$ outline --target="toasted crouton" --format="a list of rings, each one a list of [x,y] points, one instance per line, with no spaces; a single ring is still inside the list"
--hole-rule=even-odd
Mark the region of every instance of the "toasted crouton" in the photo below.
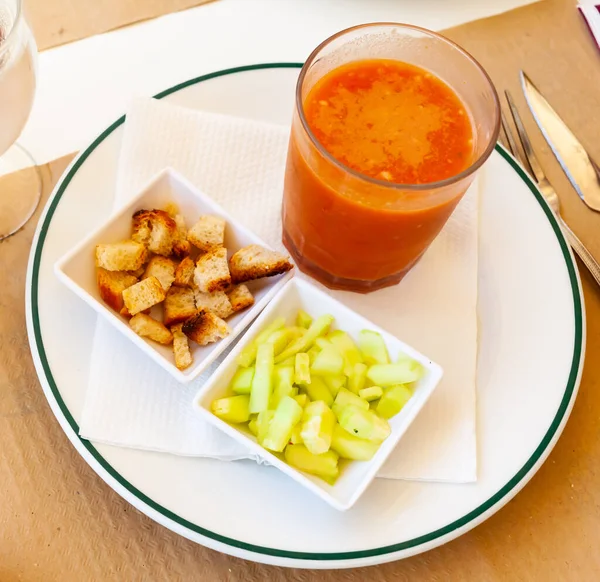
[[[210,293],[221,290],[225,290],[231,283],[231,278],[227,261],[227,250],[223,247],[219,247],[208,252],[200,257],[197,261],[194,276],[194,281],[197,287],[203,292]]]
[[[137,241],[147,246],[148,250],[156,254],[167,256],[171,255],[173,248],[173,243],[177,236],[177,225],[174,219],[169,216],[169,214],[161,210],[140,210],[133,215],[133,232],[132,236],[133,240]]]
[[[228,325],[223,320],[213,313],[207,310],[201,310],[183,323],[182,330],[187,337],[202,346],[215,342],[227,336],[230,332]]]
[[[233,310],[235,312],[242,310],[253,305],[254,303],[254,298],[246,285],[240,284],[231,289],[227,294]]]
[[[214,248],[224,246],[224,242],[225,220],[219,217],[211,215],[202,215],[198,221],[190,230],[187,237],[192,244],[203,251],[209,251]]]
[[[164,311],[164,315],[163,320],[165,325],[169,327],[182,322],[195,315],[197,311],[195,303],[194,290],[187,288],[172,286],[167,294],[163,305]]]
[[[145,246],[132,240],[128,240],[119,243],[99,244],[95,248],[96,256],[96,265],[109,271],[134,271],[142,267],[147,258],[147,252]]]
[[[145,266],[143,266],[136,270],[128,271],[128,273],[136,278],[136,280],[140,278],[144,273],[146,269]]]
[[[145,279],[151,276],[155,276],[159,281],[165,291],[168,291],[175,279],[175,275],[176,263],[170,259],[159,255],[155,255],[150,260],[146,268],[142,278]]]
[[[191,251],[191,245],[187,238],[187,229],[183,215],[178,214],[174,217],[177,227],[177,233],[173,242],[173,254],[180,259],[188,256]]]
[[[129,324],[136,333],[142,337],[146,337],[161,344],[167,345],[173,342],[173,334],[162,323],[143,313],[138,313],[130,319]]]
[[[175,277],[174,284],[178,286],[185,287],[191,286],[193,282],[194,273],[195,265],[194,261],[189,257],[185,257],[177,266],[175,272]]]
[[[164,210],[165,212],[175,219],[177,217],[175,216],[179,214],[179,208],[177,204],[173,202],[170,202],[165,205]]]
[[[286,256],[278,252],[264,248],[258,245],[250,245],[237,251],[230,259],[229,264],[232,279],[234,283],[240,283],[251,280],[280,274],[289,271],[293,266]]]
[[[181,370],[188,368],[192,364],[193,360],[189,347],[188,337],[182,332],[182,324],[171,326],[171,331],[173,335],[173,349],[176,367]]]
[[[123,301],[122,292],[129,287],[137,283],[137,278],[125,272],[117,271],[108,271],[102,268],[98,268],[97,273],[97,281],[101,298],[109,306],[119,313],[123,307]]]
[[[200,310],[205,309],[210,311],[224,320],[231,315],[234,311],[227,295],[223,291],[219,291],[212,293],[204,293],[196,289],[195,294],[196,309]]]
[[[123,298],[125,306],[132,316],[149,308],[165,300],[166,294],[159,280],[155,276],[151,276],[128,288],[123,291]]]

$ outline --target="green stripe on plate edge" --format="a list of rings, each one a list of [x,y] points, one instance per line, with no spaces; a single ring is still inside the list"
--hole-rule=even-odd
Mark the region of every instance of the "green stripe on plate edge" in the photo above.
[[[505,486],[477,508],[461,518],[435,531],[401,543],[360,551],[325,553],[300,552],[263,547],[237,540],[218,534],[188,521],[155,502],[131,484],[111,466],[91,443],[79,436],[79,427],[66,405],[52,375],[43,344],[39,319],[38,296],[39,272],[44,242],[53,216],[68,185],[84,162],[100,143],[126,120],[123,115],[99,135],[77,159],[61,183],[50,203],[41,228],[33,260],[31,297],[33,330],[39,357],[49,386],[62,414],[83,446],[112,478],[143,503],[158,513],[193,532],[227,545],[254,553],[299,560],[352,560],[384,555],[410,549],[436,540],[466,525],[490,509],[512,491],[537,463],[554,437],[564,417],[574,392],[581,363],[583,334],[583,320],[581,298],[576,270],[564,237],[552,212],[527,174],[501,146],[496,146],[496,150],[511,166],[526,184],[544,211],[558,239],[567,267],[573,295],[575,327],[575,345],[570,373],[564,395],[555,417],[543,439],[530,458]],[[222,76],[257,70],[281,68],[302,68],[302,63],[266,63],[230,68],[203,75],[174,86],[154,96],[159,99],[198,83]]]

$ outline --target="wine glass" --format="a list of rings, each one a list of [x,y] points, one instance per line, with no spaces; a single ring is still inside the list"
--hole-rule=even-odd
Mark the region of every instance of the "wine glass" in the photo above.
[[[32,107],[36,87],[37,49],[33,36],[23,14],[21,0],[0,0],[0,240],[13,234],[29,220],[39,203],[41,192],[41,181],[35,162],[29,152],[15,143],[24,128]],[[32,167],[36,170],[23,170]]]

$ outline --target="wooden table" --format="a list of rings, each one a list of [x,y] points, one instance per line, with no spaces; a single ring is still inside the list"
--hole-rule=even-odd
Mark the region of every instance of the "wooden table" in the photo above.
[[[138,580],[321,581],[459,580],[495,581],[518,580],[595,580],[600,578],[600,555],[596,553],[600,530],[600,366],[594,357],[600,348],[600,293],[585,270],[581,270],[587,314],[587,359],[578,399],[560,441],[540,471],[512,502],[479,527],[445,546],[407,560],[363,570],[323,572],[292,570],[258,565],[219,554],[188,541],[152,522],[113,492],[77,454],[55,420],[43,396],[31,361],[25,328],[24,301],[25,270],[35,222],[30,223],[20,234],[0,244],[0,261],[5,276],[0,301],[0,436],[2,444],[0,451],[0,581]],[[600,142],[596,139],[600,120],[600,57],[574,7],[576,0],[547,0],[501,16],[452,29],[446,33],[473,53],[487,67],[499,89],[510,88],[525,113],[524,102],[518,87],[518,69],[524,67],[596,159],[600,161]],[[526,122],[547,174],[560,194],[566,220],[595,255],[600,257],[599,216],[587,210],[576,196],[527,115]],[[69,156],[43,167],[46,197],[67,164]]]

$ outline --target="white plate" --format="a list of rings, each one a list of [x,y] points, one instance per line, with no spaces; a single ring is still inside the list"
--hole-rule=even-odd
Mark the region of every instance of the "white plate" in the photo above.
[[[131,216],[140,209],[165,208],[168,203],[176,203],[189,229],[202,214],[218,215],[226,221],[225,244],[230,253],[252,244],[267,246],[263,241],[177,172],[170,168],[165,168],[149,181],[132,200],[102,223],[99,228],[80,242],[55,264],[55,273],[61,281],[137,346],[141,350],[181,383],[189,383],[209,368],[212,363],[225,351],[257,316],[292,276],[293,272],[249,283],[249,287],[255,299],[253,306],[231,316],[227,321],[230,327],[230,334],[221,341],[203,347],[192,342],[190,346],[194,362],[182,372],[175,366],[172,346],[164,346],[137,335],[129,325],[128,320],[108,307],[99,295],[94,258],[96,244],[109,243],[127,239],[131,233]]]
[[[248,559],[286,566],[318,568],[359,567],[403,558],[443,544],[481,523],[511,499],[537,471],[557,441],[574,403],[583,365],[585,334],[582,295],[574,260],[547,205],[527,177],[506,152],[498,147],[486,166],[480,218],[478,409],[479,478],[476,484],[454,485],[377,479],[351,511],[340,513],[309,493],[296,488],[291,499],[289,479],[274,468],[259,467],[250,462],[223,463],[99,445],[78,438],[78,427],[88,373],[95,314],[59,283],[52,270],[56,260],[111,214],[111,197],[123,127],[121,117],[76,158],[61,180],[39,223],[29,265],[27,288],[27,317],[30,342],[38,374],[48,400],[63,429],[85,460],[112,488],[148,516],[176,532],[211,548]],[[287,63],[249,66],[210,74],[170,89],[157,96],[179,105],[284,124],[290,123],[298,64]]]

